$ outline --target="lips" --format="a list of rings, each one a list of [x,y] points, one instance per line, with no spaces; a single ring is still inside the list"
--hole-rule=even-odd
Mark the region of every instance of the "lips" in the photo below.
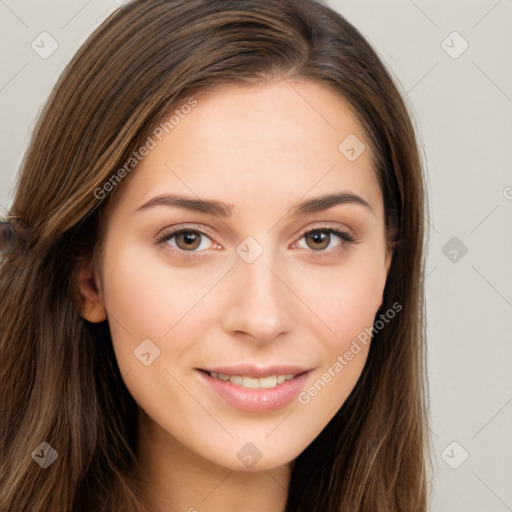
[[[275,365],[267,367],[260,367],[246,364],[244,365],[217,367],[210,369],[200,369],[211,377],[249,389],[271,389],[308,371],[295,365]]]
[[[235,408],[246,411],[259,412],[267,412],[279,409],[290,403],[303,388],[311,370],[294,365],[277,365],[266,367],[250,365],[225,366],[208,369],[197,369],[203,381],[214,391]]]

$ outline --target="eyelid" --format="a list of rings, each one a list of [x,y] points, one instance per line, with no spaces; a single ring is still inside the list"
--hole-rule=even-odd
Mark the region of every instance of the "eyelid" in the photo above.
[[[183,223],[175,225],[168,226],[169,230],[167,233],[167,228],[162,230],[163,234],[158,234],[155,238],[154,242],[173,234],[177,234],[181,231],[185,231],[187,230],[200,232],[212,238],[216,236],[213,230],[206,226],[192,223]],[[311,231],[325,229],[346,230],[355,241],[359,241],[358,237],[351,228],[344,224],[336,221],[318,221],[314,226],[310,225],[302,229],[296,237],[297,239],[300,238]]]
[[[214,236],[210,229],[203,226],[199,227],[187,223],[182,225],[180,224],[169,227],[163,230],[162,234],[157,235],[154,241],[155,245],[160,246],[165,244],[177,235],[184,232],[196,232],[211,239],[212,243],[218,246],[220,245],[213,238]],[[193,260],[204,256],[206,250],[200,251],[186,251],[168,247],[168,249],[180,258],[187,260]]]
[[[350,245],[359,243],[359,239],[349,227],[339,222],[331,221],[319,221],[314,225],[310,225],[304,228],[296,235],[292,244],[295,244],[306,235],[312,232],[319,231],[325,231],[330,232],[341,238],[343,242],[340,246],[333,249],[316,251],[299,248],[318,256],[331,256],[335,257],[338,252],[348,248],[349,244]],[[211,239],[212,243],[222,247],[219,243],[215,241],[212,230],[202,225],[201,226],[189,223],[168,226],[168,230],[163,230],[163,234],[157,235],[154,241],[155,245],[161,245],[183,232],[197,232]],[[177,253],[178,257],[191,260],[205,256],[206,250],[198,251],[187,251],[170,248],[173,253]],[[339,234],[345,234],[352,240],[346,240]],[[341,233],[337,234],[336,231]]]
[[[192,223],[183,223],[166,227],[156,236],[154,241],[157,242],[157,241],[172,235],[179,234],[179,232],[188,231],[196,231],[206,235],[211,238],[216,236],[213,230],[205,226]]]
[[[353,239],[354,243],[359,241],[358,237],[351,228],[344,224],[339,222],[333,221],[327,221],[323,222],[318,220],[318,225],[309,226],[300,231],[296,238],[298,239],[302,238],[306,234],[312,231],[332,230],[345,232]]]

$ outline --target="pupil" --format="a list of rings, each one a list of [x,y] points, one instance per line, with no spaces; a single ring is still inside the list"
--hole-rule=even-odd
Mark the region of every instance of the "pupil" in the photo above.
[[[323,242],[328,238],[328,234],[324,232],[318,232],[309,236],[313,239],[314,244],[318,244],[322,245]]]
[[[191,248],[195,249],[198,245],[199,237],[196,233],[191,232],[187,232],[185,233],[181,233],[177,240],[181,240],[183,244],[178,243],[179,245],[183,245],[183,248],[187,249],[191,249]]]
[[[196,236],[197,235],[193,234],[189,233],[190,234],[185,234],[184,237],[187,243],[193,243]]]

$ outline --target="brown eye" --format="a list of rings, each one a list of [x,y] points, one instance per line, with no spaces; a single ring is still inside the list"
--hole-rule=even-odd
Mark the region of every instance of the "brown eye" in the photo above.
[[[338,243],[334,247],[341,248],[354,242],[355,240],[349,233],[329,228],[319,229],[311,230],[303,234],[301,238],[305,240],[307,248],[311,249],[316,252],[326,251],[333,240],[339,239]]]
[[[309,248],[317,250],[325,250],[329,245],[331,237],[331,234],[325,231],[314,231],[316,232],[311,232],[305,235],[304,237]]]
[[[186,231],[174,235],[176,239],[176,244],[179,249],[186,250],[194,250],[198,248],[200,244],[202,235],[200,233],[192,231]]]
[[[197,255],[204,249],[211,248],[213,241],[207,234],[198,230],[183,229],[164,234],[161,238],[157,240],[157,244],[164,244],[168,245],[179,254],[188,253],[191,255]]]

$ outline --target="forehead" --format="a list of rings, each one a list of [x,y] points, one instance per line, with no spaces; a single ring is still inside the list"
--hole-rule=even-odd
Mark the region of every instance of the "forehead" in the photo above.
[[[123,202],[142,202],[152,195],[176,192],[223,200],[235,206],[253,196],[272,205],[276,202],[290,204],[307,195],[317,195],[345,189],[362,196],[379,210],[382,200],[366,135],[347,101],[328,87],[312,82],[294,82],[282,81],[274,84],[252,87],[230,87],[208,92],[196,98],[197,104],[173,118],[174,122],[156,136],[151,134],[154,146],[138,165],[123,196]],[[353,153],[345,152],[355,147],[357,159],[353,159]],[[179,109],[178,105],[164,122]]]

